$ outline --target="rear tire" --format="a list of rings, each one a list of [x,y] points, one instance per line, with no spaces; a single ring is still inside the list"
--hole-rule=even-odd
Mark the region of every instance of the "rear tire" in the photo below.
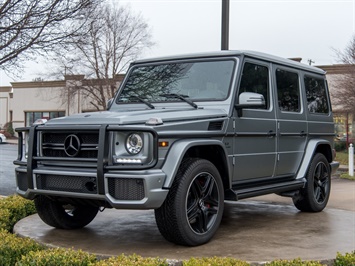
[[[305,187],[300,190],[299,194],[293,198],[294,205],[301,211],[308,212],[318,212],[323,210],[326,206],[329,199],[331,186],[331,175],[329,163],[324,155],[320,153],[314,154],[314,156],[309,167],[306,177],[307,181]]]
[[[189,158],[183,161],[179,169],[172,186],[162,206],[155,210],[155,214],[156,222],[160,232],[167,240],[176,244],[191,246],[195,246],[203,244],[209,241],[213,236],[219,227],[223,213],[224,203],[224,193],[223,186],[220,175],[216,167],[210,162],[206,160]]]
[[[78,205],[73,205],[54,201],[44,196],[38,196],[34,201],[37,212],[42,221],[51,226],[56,228],[63,229],[76,229],[81,228],[89,224],[96,216],[99,208],[90,206]]]

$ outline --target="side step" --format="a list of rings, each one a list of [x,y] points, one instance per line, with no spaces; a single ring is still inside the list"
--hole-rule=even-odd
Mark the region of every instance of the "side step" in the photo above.
[[[298,179],[300,180],[295,180],[284,182],[270,184],[250,187],[249,188],[235,189],[233,188],[225,191],[225,200],[235,201],[247,198],[264,195],[268,194],[275,193],[291,197],[292,193],[282,193],[287,192],[296,191],[304,187],[306,180],[304,179]]]

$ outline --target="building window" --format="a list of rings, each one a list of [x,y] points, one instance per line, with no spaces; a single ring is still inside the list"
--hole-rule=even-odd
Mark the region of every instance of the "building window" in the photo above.
[[[25,112],[25,126],[30,126],[38,119],[47,119],[47,120],[59,117],[61,117],[65,116],[65,111],[57,111],[55,112]]]
[[[325,80],[312,77],[307,77],[307,75],[304,79],[306,92],[308,109],[310,113],[320,113],[327,114],[329,113],[329,109],[328,100],[325,88]]]
[[[296,73],[280,69],[277,69],[276,74],[277,91],[278,97],[278,104],[281,111],[288,112],[300,112],[301,108],[300,103],[300,96],[299,83],[298,74]]]

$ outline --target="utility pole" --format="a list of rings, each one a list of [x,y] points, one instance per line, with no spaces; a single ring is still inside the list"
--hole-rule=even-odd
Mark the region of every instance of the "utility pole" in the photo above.
[[[230,0],[222,0],[222,21],[221,26],[222,24],[221,33],[221,50],[228,50],[229,48],[229,12]]]

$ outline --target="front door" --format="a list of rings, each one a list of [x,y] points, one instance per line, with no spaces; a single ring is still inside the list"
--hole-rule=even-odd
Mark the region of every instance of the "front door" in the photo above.
[[[274,173],[276,158],[276,135],[277,127],[275,113],[272,98],[270,75],[270,64],[253,60],[247,60],[244,62],[242,75],[236,99],[238,104],[238,95],[244,92],[252,92],[262,94],[266,102],[265,109],[243,109],[243,114],[239,117],[236,110],[234,112],[235,132],[234,145],[234,173],[233,182],[246,181],[253,179],[272,177]]]

